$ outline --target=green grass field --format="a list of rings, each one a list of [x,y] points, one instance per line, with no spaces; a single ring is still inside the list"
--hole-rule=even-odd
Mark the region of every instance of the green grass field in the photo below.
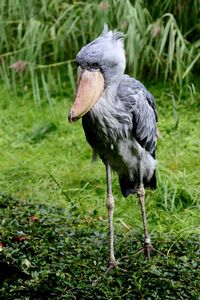
[[[144,0],[41,0],[0,0],[0,185],[0,300],[87,299],[163,300],[167,299],[182,300],[200,300],[200,176],[200,94],[199,83],[200,61],[200,0],[179,1],[175,0],[154,1]],[[67,117],[76,83],[75,57],[78,51],[102,32],[104,22],[112,30],[116,29],[125,33],[125,46],[127,62],[126,72],[141,81],[145,79],[145,83],[156,99],[161,137],[158,141],[157,154],[158,163],[157,172],[158,190],[146,192],[146,206],[149,230],[154,248],[151,261],[147,261],[142,253],[137,254],[142,245],[143,237],[143,226],[137,197],[122,198],[117,177],[113,173],[113,192],[115,199],[115,243],[118,266],[108,274],[108,225],[106,205],[106,191],[105,168],[100,160],[92,164],[91,150],[85,139],[80,121],[73,125],[69,124]]]
[[[106,273],[108,253],[107,236],[107,213],[105,205],[106,192],[105,169],[100,160],[95,163],[91,163],[91,150],[86,142],[80,121],[72,126],[67,121],[67,115],[73,97],[71,91],[62,96],[56,95],[50,105],[43,101],[41,108],[36,107],[30,93],[19,97],[13,95],[1,85],[0,100],[0,205],[1,209],[0,246],[0,279],[2,283],[0,290],[3,299],[78,299],[91,299],[95,296],[99,299],[199,299],[200,289],[199,259],[200,215],[200,189],[199,170],[200,128],[199,121],[200,93],[183,95],[178,102],[170,89],[160,85],[148,87],[156,97],[159,116],[159,127],[162,137],[158,142],[157,156],[158,162],[157,176],[158,180],[158,187],[156,191],[147,191],[146,206],[148,214],[149,229],[154,247],[162,253],[153,250],[151,262],[146,261],[142,254],[135,254],[142,244],[142,224],[137,197],[122,198],[119,188],[117,177],[113,173],[113,191],[116,201],[115,226],[116,255],[120,266],[110,273]]]

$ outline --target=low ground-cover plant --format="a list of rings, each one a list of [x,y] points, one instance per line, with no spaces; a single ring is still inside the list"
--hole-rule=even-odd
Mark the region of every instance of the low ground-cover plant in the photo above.
[[[199,258],[200,243],[198,236],[183,237],[177,240],[174,235],[161,238],[157,235],[153,235],[154,245],[157,251],[152,252],[152,261],[146,261],[143,254],[136,254],[142,245],[142,239],[139,233],[131,230],[125,233],[119,231],[116,236],[116,247],[119,267],[107,274],[107,255],[108,251],[107,244],[106,222],[100,218],[91,217],[90,219],[85,218],[77,208],[73,207],[64,209],[56,205],[50,206],[43,203],[36,204],[30,200],[28,201],[15,199],[12,195],[0,194],[1,231],[0,274],[0,285],[1,299],[56,299],[92,299],[94,296],[99,299],[198,299],[200,289]]]

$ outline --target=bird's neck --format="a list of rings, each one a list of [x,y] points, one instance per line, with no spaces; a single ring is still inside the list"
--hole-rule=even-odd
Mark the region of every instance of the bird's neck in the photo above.
[[[107,86],[102,95],[102,98],[106,100],[108,102],[114,102],[115,98],[117,93],[118,85],[111,85]]]
[[[117,91],[120,83],[122,79],[123,75],[119,77],[114,78],[116,79],[111,81],[113,82],[109,82],[106,87],[104,91],[103,96],[105,98],[107,98],[107,101],[112,102],[116,99]]]
[[[117,94],[118,86],[122,79],[122,77],[121,76],[120,80],[112,81],[112,83],[108,83],[99,100],[98,101],[91,110],[91,115],[98,117],[96,118],[100,117],[100,118],[108,114],[112,113],[111,115],[115,114],[116,109],[118,100]]]

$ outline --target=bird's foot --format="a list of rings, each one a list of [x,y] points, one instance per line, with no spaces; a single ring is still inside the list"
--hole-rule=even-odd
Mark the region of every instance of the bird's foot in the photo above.
[[[146,259],[150,260],[150,254],[152,250],[155,250],[151,244],[145,244],[143,248],[142,248],[133,255],[137,255],[143,252],[146,258]]]
[[[149,237],[147,238],[145,238],[144,243],[143,249],[142,247],[139,251],[138,251],[134,254],[136,255],[143,252],[146,258],[146,259],[150,260],[150,254],[152,250],[155,250],[151,243],[151,241]]]
[[[106,272],[107,273],[113,270],[117,265],[117,263],[115,259],[110,259],[109,262],[108,268]]]
[[[109,261],[109,266],[107,271],[109,272],[118,265],[117,264],[117,263],[115,259],[113,259]]]
[[[136,255],[143,252],[147,260],[150,260],[151,257],[150,256],[151,252],[154,251],[155,251],[161,255],[165,256],[167,255],[163,253],[153,247],[151,243],[150,238],[146,238],[148,239],[145,239],[143,248],[142,248],[134,254]]]
[[[109,262],[109,266],[106,272],[106,273],[110,272],[116,268],[122,272],[127,272],[127,270],[121,267],[120,266],[120,262],[115,260],[110,260]]]

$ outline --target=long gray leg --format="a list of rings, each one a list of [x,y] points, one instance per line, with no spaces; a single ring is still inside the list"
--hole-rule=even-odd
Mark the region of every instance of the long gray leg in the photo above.
[[[150,260],[150,253],[152,249],[152,247],[150,237],[148,233],[147,226],[147,222],[145,206],[145,191],[143,181],[143,174],[141,160],[140,158],[139,165],[139,178],[140,182],[138,192],[138,194],[140,202],[142,216],[144,231],[144,248],[145,254],[148,260],[149,258]]]
[[[107,187],[107,204],[109,223],[109,248],[110,252],[109,263],[109,269],[112,269],[115,265],[116,267],[116,262],[114,254],[114,234],[113,223],[114,205],[114,199],[112,193],[111,173],[111,171],[110,165],[107,161],[106,168]]]

